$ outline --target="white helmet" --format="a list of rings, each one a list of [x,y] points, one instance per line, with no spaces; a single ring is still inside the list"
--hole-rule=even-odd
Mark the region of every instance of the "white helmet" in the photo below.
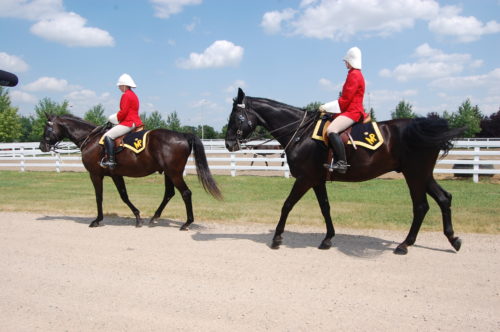
[[[361,50],[357,47],[351,47],[347,52],[343,59],[344,60],[350,64],[353,68],[361,70],[362,66],[362,57]]]
[[[117,86],[123,85],[128,86],[134,88],[136,88],[136,85],[134,81],[131,76],[125,73],[119,77],[117,84]]]

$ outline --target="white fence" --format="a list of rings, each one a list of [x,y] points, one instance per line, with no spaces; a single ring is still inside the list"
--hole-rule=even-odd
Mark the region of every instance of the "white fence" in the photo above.
[[[256,149],[246,149],[235,152],[230,152],[225,149],[224,140],[204,140],[204,144],[210,169],[216,174],[230,174],[234,176],[239,174],[278,175],[289,177],[289,168],[282,149],[276,149],[279,145],[274,141],[269,142],[257,141],[251,143]],[[42,153],[38,147],[40,143],[0,143],[0,169],[17,169],[21,171],[32,170],[54,170],[58,172],[69,170],[84,170],[79,150],[73,143],[61,143],[57,152]],[[474,182],[478,182],[480,176],[489,176],[500,174],[500,140],[464,140],[455,142],[453,150],[451,150],[446,158],[438,160],[434,173],[449,174],[454,174],[458,176],[472,176]],[[186,171],[194,171],[195,167],[192,155],[186,167]]]

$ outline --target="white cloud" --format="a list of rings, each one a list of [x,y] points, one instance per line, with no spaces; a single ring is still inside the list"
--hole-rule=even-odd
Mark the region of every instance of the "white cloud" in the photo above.
[[[211,68],[218,67],[237,66],[243,58],[244,49],[242,47],[234,45],[233,43],[225,40],[217,40],[202,53],[191,53],[188,59],[182,59],[177,62],[177,64],[180,68],[189,69]]]
[[[266,32],[272,34],[277,33],[281,31],[281,25],[283,21],[287,21],[293,18],[297,11],[292,9],[288,8],[282,11],[273,11],[265,13],[261,21],[261,25]]]
[[[73,90],[78,88],[78,86],[74,86],[69,84],[67,80],[63,79],[60,79],[52,77],[42,77],[37,80],[24,86],[24,90],[35,92],[38,91],[50,91],[61,92]]]
[[[0,17],[10,17],[30,20],[37,22],[29,29],[32,33],[47,40],[57,42],[68,46],[89,47],[114,46],[114,38],[106,31],[98,28],[86,26],[88,20],[73,12],[66,12],[63,7],[62,0],[34,0],[30,1],[2,0],[0,3]]]
[[[2,0],[0,3],[0,17],[7,17],[20,18],[30,20],[37,20],[49,17],[53,15],[64,11],[62,0],[34,0],[30,1],[8,0]]]
[[[456,53],[450,54],[446,54],[441,50],[432,48],[426,43],[416,48],[414,55],[418,62],[401,64],[392,70],[384,68],[378,74],[383,77],[393,77],[400,81],[407,81],[411,79],[434,79],[457,74],[463,71],[466,66],[476,68],[482,64],[481,60],[471,61],[471,56],[468,54],[460,54]]]
[[[429,84],[433,87],[452,90],[457,89],[470,89],[480,87],[495,87],[500,85],[500,68],[496,68],[488,73],[481,75],[476,75],[457,77],[447,77],[435,80]]]
[[[183,9],[183,7],[191,5],[198,5],[202,3],[202,0],[150,0],[155,10],[155,16],[161,18],[168,18],[172,15],[180,13]]]
[[[428,27],[430,31],[438,35],[455,37],[459,42],[469,42],[474,41],[486,34],[500,33],[500,23],[494,20],[484,23],[473,16],[460,16],[461,8],[454,6],[441,7],[437,0],[395,0],[387,1],[365,0],[302,0],[297,10],[289,8],[281,11],[271,11],[264,13],[261,24],[264,30],[269,33],[278,33],[282,32],[287,35],[299,35],[312,38],[346,41],[356,35],[369,36],[374,35],[387,36],[413,27],[418,20],[428,22]]]
[[[0,69],[4,69],[15,73],[28,71],[29,67],[28,64],[20,58],[14,55],[10,55],[10,54],[4,52],[0,52]]]
[[[330,0],[316,1],[306,0],[301,2],[301,11],[297,18],[293,20],[290,14],[283,16],[283,12],[269,12],[264,14],[261,25],[269,31],[279,32],[283,29],[288,33],[321,39],[346,40],[360,32],[369,34],[388,35],[413,26],[416,20],[422,19],[427,20],[436,16],[440,6],[435,0],[400,0],[384,1],[362,0],[346,0],[342,1]]]
[[[114,39],[108,32],[100,29],[86,26],[86,19],[83,18],[75,13],[71,12],[69,13],[61,13],[50,18],[42,20],[33,25],[30,29],[32,33],[45,39],[63,44],[69,46],[91,47],[106,46],[114,46]]]
[[[13,91],[9,91],[9,96],[10,94],[11,99],[14,104],[19,103],[24,103],[33,104],[37,103],[38,99],[38,98],[33,95],[30,94],[19,90],[11,90]]]
[[[479,21],[476,17],[472,16],[467,17],[458,15],[462,9],[452,6],[442,8],[440,15],[431,20],[428,25],[429,30],[440,35],[453,36],[460,42],[470,42],[478,40],[482,35],[496,33],[500,32],[500,23],[494,21],[490,21],[486,23]]]

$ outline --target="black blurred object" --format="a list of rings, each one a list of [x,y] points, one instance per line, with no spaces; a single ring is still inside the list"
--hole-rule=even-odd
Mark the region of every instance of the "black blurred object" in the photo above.
[[[17,85],[18,83],[18,77],[14,74],[1,70],[0,71],[0,86],[4,86],[13,87]]]
[[[104,126],[104,128],[109,130],[110,129],[113,127],[113,123],[109,122],[107,122]]]

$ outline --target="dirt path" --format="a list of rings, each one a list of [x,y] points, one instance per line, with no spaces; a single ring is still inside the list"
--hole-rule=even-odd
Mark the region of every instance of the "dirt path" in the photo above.
[[[404,236],[404,232],[338,229],[333,248],[327,252],[316,249],[323,236],[323,228],[288,227],[282,249],[275,251],[268,247],[272,234],[268,225],[253,225],[201,224],[186,233],[178,230],[179,223],[162,220],[157,227],[136,229],[131,218],[106,218],[106,226],[95,229],[88,229],[89,218],[0,212],[0,331],[250,331],[397,331],[498,331],[500,327],[500,235],[459,234],[463,240],[462,250],[456,255],[442,234],[421,232],[417,246],[411,248],[408,256],[396,256],[391,252]]]

